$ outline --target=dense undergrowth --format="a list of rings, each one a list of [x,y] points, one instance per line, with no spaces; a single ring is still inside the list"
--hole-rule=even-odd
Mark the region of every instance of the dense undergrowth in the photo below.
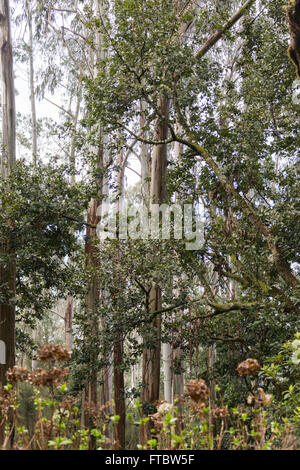
[[[215,386],[216,399],[212,400],[211,388],[201,379],[196,379],[186,382],[186,395],[177,397],[173,405],[162,401],[156,404],[156,412],[145,417],[142,410],[144,405],[137,399],[127,411],[127,449],[186,450],[247,450],[298,449],[300,442],[300,390],[299,383],[300,339],[298,333],[294,340],[284,344],[278,354],[261,367],[257,360],[249,358],[240,364],[236,370],[241,380],[245,380],[252,389],[246,403],[240,403],[234,408],[229,408],[223,400],[222,391],[218,385]],[[68,368],[58,365],[68,360],[71,354],[61,346],[45,346],[39,350],[38,359],[45,363],[45,367],[32,371],[16,366],[7,373],[8,384],[0,391],[1,449],[30,450],[94,450],[118,449],[119,445],[114,439],[114,428],[119,418],[111,412],[112,408],[111,403],[101,405],[92,403],[71,395],[68,390]],[[138,442],[147,440],[147,445],[142,445]],[[89,427],[83,424],[89,422]]]

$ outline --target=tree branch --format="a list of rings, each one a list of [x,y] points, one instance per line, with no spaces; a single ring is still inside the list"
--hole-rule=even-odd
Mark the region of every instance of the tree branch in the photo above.
[[[226,32],[234,26],[237,22],[247,11],[255,2],[257,0],[247,0],[243,5],[223,26],[220,30],[213,34],[199,50],[195,55],[195,59],[200,59],[221,39],[225,32]]]

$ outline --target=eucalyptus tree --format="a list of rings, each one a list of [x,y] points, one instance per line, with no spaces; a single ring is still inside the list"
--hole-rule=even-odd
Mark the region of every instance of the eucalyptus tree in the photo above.
[[[28,47],[29,57],[29,68],[30,72],[29,76],[30,86],[30,96],[31,110],[32,132],[32,147],[33,161],[36,166],[38,151],[37,119],[36,112],[36,105],[35,82],[34,59],[33,34],[33,17],[32,13],[31,6],[27,0],[26,2],[26,14],[28,23],[29,35],[29,43]]]
[[[101,121],[108,133],[122,132],[124,139],[134,138],[146,145],[153,145],[155,153],[152,160],[152,171],[150,200],[156,199],[159,203],[166,201],[166,146],[172,142],[180,143],[190,158],[201,158],[208,171],[213,171],[230,197],[239,201],[248,217],[249,204],[236,190],[210,155],[199,145],[201,119],[205,118],[205,103],[203,113],[199,115],[199,106],[201,93],[203,104],[209,96],[213,106],[212,95],[214,91],[213,73],[219,73],[218,66],[205,56],[237,22],[254,2],[247,2],[220,28],[214,34],[209,36],[209,28],[214,28],[220,15],[217,9],[214,17],[210,17],[209,9],[200,2],[197,6],[197,18],[194,29],[188,41],[180,43],[180,29],[183,23],[189,23],[193,17],[193,9],[185,8],[179,11],[174,6],[174,2],[118,2],[113,5],[114,20],[109,24],[99,26],[112,52],[110,58],[100,64],[97,80],[88,82],[88,97],[92,116]],[[144,362],[144,383],[147,384],[144,391],[144,402],[154,402],[159,396],[159,346],[152,361],[145,349]],[[137,100],[147,103],[148,109],[142,113],[143,120],[146,113],[146,127],[148,138],[141,137],[134,129],[134,123],[140,115],[136,105]],[[152,303],[155,310],[159,308],[159,293],[156,288],[155,298]],[[262,228],[254,208],[252,208],[256,222]],[[158,134],[155,122],[159,124],[161,130]],[[175,123],[180,123],[180,132],[175,127]],[[169,103],[173,103],[168,112]]]
[[[0,5],[0,35],[1,65],[2,111],[2,139],[1,162],[1,177],[3,181],[7,180],[15,164],[16,157],[15,102],[14,76],[13,73],[13,58],[11,37],[10,16],[10,6],[8,0],[1,0]],[[0,274],[1,288],[0,317],[0,339],[4,342],[6,351],[6,363],[1,365],[0,382],[2,385],[6,383],[6,370],[15,364],[15,303],[16,281],[15,259],[12,234],[14,221],[9,219],[5,238],[1,237],[1,246],[0,250],[1,256]],[[4,202],[2,199],[1,208],[2,210]]]

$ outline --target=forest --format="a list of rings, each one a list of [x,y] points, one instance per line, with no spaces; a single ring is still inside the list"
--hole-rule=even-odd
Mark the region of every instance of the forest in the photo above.
[[[300,450],[300,163],[300,0],[0,0],[0,81],[1,85],[0,214],[0,450],[171,451]]]

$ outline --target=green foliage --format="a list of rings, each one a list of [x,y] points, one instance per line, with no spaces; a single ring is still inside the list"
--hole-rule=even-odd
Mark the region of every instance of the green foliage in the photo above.
[[[69,185],[68,180],[68,167],[59,165],[49,165],[39,164],[37,168],[30,167],[20,160],[11,175],[9,181],[1,182],[1,206],[0,225],[1,241],[11,239],[8,253],[1,256],[1,263],[6,262],[13,257],[16,261],[17,281],[16,301],[17,307],[17,320],[24,322],[28,325],[33,325],[35,320],[42,318],[44,312],[52,306],[57,299],[68,295],[79,295],[83,292],[80,271],[82,246],[78,237],[84,228],[84,212],[89,196],[89,188],[83,184]],[[21,331],[18,337],[21,346],[26,341],[24,335]],[[0,296],[9,295],[5,286],[1,286]]]
[[[70,296],[79,300],[74,316],[74,352],[70,363],[71,381],[47,392],[45,398],[38,390],[32,402],[30,388],[23,383],[18,393],[9,387],[3,391],[13,410],[16,448],[88,449],[94,442],[99,449],[111,445],[104,439],[109,426],[118,426],[120,415],[102,417],[96,428],[81,429],[80,411],[76,398],[86,383],[110,365],[112,346],[117,336],[124,344],[124,355],[118,367],[126,376],[132,366],[139,364],[143,349],[155,349],[159,345],[154,330],[148,327],[156,317],[162,320],[160,341],[171,345],[181,355],[172,362],[174,376],[187,371],[191,376],[205,379],[212,389],[217,382],[217,406],[229,410],[226,419],[215,418],[211,407],[186,411],[184,429],[180,428],[181,414],[176,407],[156,417],[158,425],[147,444],[138,444],[141,449],[272,449],[293,447],[299,436],[299,337],[287,342],[299,329],[299,238],[300,232],[299,189],[299,109],[292,99],[292,85],[296,75],[287,55],[288,35],[284,0],[261,0],[259,13],[253,8],[203,56],[198,52],[214,31],[219,30],[241,3],[236,1],[208,1],[191,8],[166,0],[119,0],[104,3],[101,17],[86,1],[80,1],[82,8],[74,13],[75,2],[32,2],[36,45],[43,51],[35,91],[39,97],[54,93],[62,83],[65,92],[60,109],[68,117],[58,124],[49,120],[38,121],[38,135],[58,145],[44,152],[60,153],[61,147],[70,161],[62,164],[61,155],[34,168],[20,160],[7,181],[0,181],[0,244],[10,241],[6,252],[0,254],[2,266],[14,260],[16,265],[16,299],[3,283],[0,288],[0,301],[16,304],[18,352],[30,356],[35,347],[29,333],[38,320],[48,323],[47,312],[60,300]],[[165,122],[168,128],[168,161],[166,183],[167,202],[191,203],[205,218],[204,243],[200,250],[186,251],[181,241],[112,240],[104,243],[86,238],[86,212],[90,198],[102,198],[99,180],[107,177],[110,194],[117,198],[119,190],[114,180],[120,171],[119,156],[128,149],[140,158],[143,145],[151,158],[157,145],[157,126]],[[159,407],[137,400],[128,417],[127,442],[137,444],[137,428],[147,429]],[[236,375],[236,366],[249,356],[267,365],[254,380]],[[18,140],[24,152],[30,151],[30,118],[18,115]],[[159,285],[162,295],[162,308],[150,316],[149,293],[153,284]],[[126,382],[125,390],[119,391],[127,400],[140,398],[145,384],[140,382],[131,390]],[[28,61],[28,45],[19,40],[15,58],[22,63]],[[273,393],[272,403],[258,403],[253,387]],[[93,306],[88,309],[86,299],[90,286],[98,284],[99,294]],[[84,106],[79,105],[80,123],[73,114],[72,102],[81,95],[82,85],[84,89]],[[141,206],[142,187],[138,186],[126,196]],[[158,103],[161,96],[170,102],[169,116],[162,116]],[[54,30],[59,9],[65,9],[62,32]],[[218,353],[212,366],[208,366],[206,355],[213,347]],[[91,263],[84,242],[93,243],[95,263]],[[74,402],[61,413],[61,405],[70,394]],[[2,416],[9,432],[10,421],[6,412]],[[104,166],[99,168],[99,154],[104,155]],[[249,396],[254,406],[245,406]],[[69,155],[70,141],[75,150]],[[19,22],[27,21],[22,12]]]

